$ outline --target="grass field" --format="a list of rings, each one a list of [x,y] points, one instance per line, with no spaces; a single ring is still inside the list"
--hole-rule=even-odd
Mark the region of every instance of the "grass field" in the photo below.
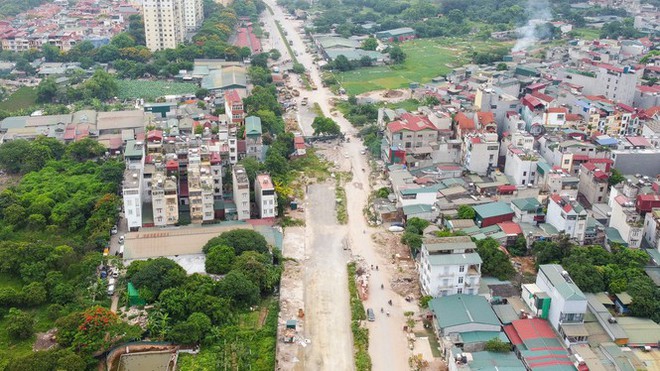
[[[5,110],[11,112],[31,107],[36,103],[37,95],[36,88],[28,87],[21,87],[4,101],[0,102],[0,110]]]
[[[572,32],[576,33],[578,38],[588,40],[592,40],[599,39],[600,37],[600,32],[602,32],[598,29],[592,28],[574,28]]]
[[[153,100],[159,97],[167,95],[171,95],[194,94],[198,88],[197,84],[190,83],[159,81],[125,80],[118,80],[119,96],[120,99],[131,99],[142,98],[146,100]]]
[[[470,54],[474,51],[485,51],[512,45],[509,43],[472,40],[461,38],[432,38],[428,39],[420,39],[402,43],[401,47],[407,56],[406,60],[403,65],[395,66],[379,66],[359,69],[336,74],[337,78],[349,94],[360,94],[368,91],[408,87],[409,82],[427,83],[434,77],[445,75],[452,69],[464,65],[470,61]]]

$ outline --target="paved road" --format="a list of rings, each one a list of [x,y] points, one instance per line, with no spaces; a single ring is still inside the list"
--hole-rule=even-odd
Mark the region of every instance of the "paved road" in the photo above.
[[[389,289],[387,283],[391,279],[393,272],[386,258],[380,255],[371,238],[372,230],[366,224],[362,211],[370,191],[368,173],[358,169],[368,169],[368,160],[360,153],[364,148],[360,141],[356,139],[344,144],[342,151],[349,154],[354,176],[353,182],[346,186],[349,220],[347,236],[354,254],[364,257],[369,264],[379,265],[381,269],[372,275],[372,287],[369,299],[364,306],[373,308],[377,313],[377,320],[369,324],[370,334],[369,350],[373,364],[373,370],[409,370],[408,361],[409,353],[405,336],[402,330],[405,320],[403,312],[409,310],[417,310],[416,306],[409,303]],[[287,38],[293,42],[293,49],[298,52],[298,61],[310,71],[312,80],[320,88],[312,92],[301,90],[301,98],[307,96],[311,104],[318,103],[324,114],[330,118],[330,110],[329,99],[335,97],[328,89],[322,87],[320,73],[313,61],[313,56],[305,51],[305,45],[297,29],[300,25],[299,21],[285,20],[283,11],[276,5],[274,0],[265,0],[275,12],[274,17],[280,22],[288,34]],[[348,301],[347,297],[341,301],[337,298],[324,296],[334,292],[328,287],[335,285],[326,274],[335,273],[322,271],[323,274],[313,274],[305,283],[327,286],[316,291],[317,295],[314,299],[324,303],[330,301],[336,305]],[[333,117],[341,127],[344,133],[354,136],[357,130],[340,114]],[[344,334],[340,326],[350,326],[333,321],[333,325],[325,335],[332,337]],[[337,348],[327,347],[323,349],[324,355],[310,360],[327,359],[339,356]],[[321,315],[306,321],[308,328],[324,325],[315,322],[328,318]],[[318,203],[313,199],[308,210],[313,214],[318,212],[323,200],[319,199]],[[388,317],[380,315],[380,307],[389,307],[392,316]],[[313,216],[307,225],[317,231],[316,220]],[[322,232],[329,237],[340,233],[339,229]],[[308,311],[312,300],[307,296],[305,304]],[[306,369],[317,369],[312,362]],[[353,367],[340,367],[335,370],[347,370]],[[390,307],[386,302],[391,299],[394,304]],[[327,201],[333,202],[333,197],[326,196]],[[325,259],[324,264],[331,264],[332,260]],[[384,283],[385,289],[380,290],[380,283]],[[332,259],[341,259],[341,256],[331,256]],[[313,189],[310,197],[315,197]],[[329,226],[323,224],[321,230]],[[320,238],[319,243],[327,242]],[[352,341],[348,332],[348,341]]]
[[[313,206],[308,208],[306,224],[307,228],[304,273],[305,322],[307,326],[306,334],[312,343],[305,354],[305,370],[352,370],[354,366],[352,351],[353,347],[350,332],[350,312],[346,265],[348,257],[341,245],[346,233],[346,227],[338,225],[336,221],[334,198],[334,187],[326,183],[309,186],[307,204]]]

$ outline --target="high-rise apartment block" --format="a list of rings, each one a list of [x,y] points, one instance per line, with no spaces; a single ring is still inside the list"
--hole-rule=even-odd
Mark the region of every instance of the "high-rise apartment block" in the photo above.
[[[184,20],[186,32],[193,32],[197,30],[201,25],[204,19],[203,10],[203,0],[183,0],[184,8]]]
[[[249,180],[245,168],[241,165],[236,165],[233,169],[232,177],[233,183],[233,192],[234,202],[236,207],[237,217],[238,220],[245,220],[250,219],[250,187]]]
[[[146,42],[148,48],[153,51],[171,48],[175,48],[180,43],[184,41],[186,30],[184,16],[184,0],[144,0],[143,5],[143,14]]]

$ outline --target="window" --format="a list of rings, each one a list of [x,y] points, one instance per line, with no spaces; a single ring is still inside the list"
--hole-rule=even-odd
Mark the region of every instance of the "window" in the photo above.
[[[461,265],[460,267],[459,265],[459,272],[461,273],[465,272],[465,266]]]
[[[523,176],[527,176],[527,171],[524,171],[523,174]]]
[[[462,294],[463,290],[462,288],[458,288],[457,290],[457,294]]]
[[[464,280],[464,277],[458,277],[458,282],[459,284],[463,284]]]

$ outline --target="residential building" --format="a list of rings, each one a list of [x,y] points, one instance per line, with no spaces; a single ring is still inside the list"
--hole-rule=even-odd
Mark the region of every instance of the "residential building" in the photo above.
[[[602,203],[607,201],[609,172],[609,163],[604,164],[605,166],[598,167],[595,163],[590,162],[581,164],[578,187],[578,191],[590,205],[597,203]],[[607,170],[600,169],[605,167]]]
[[[179,220],[178,195],[176,177],[168,177],[162,172],[158,172],[152,176],[151,189],[151,196],[154,226],[160,227],[177,224]]]
[[[544,265],[540,265],[536,281],[536,285],[542,290],[550,296],[550,308],[548,314],[548,320],[558,333],[563,337],[567,344],[572,343],[586,342],[588,335],[584,326],[584,316],[587,310],[587,298],[573,281],[568,273],[564,270],[562,266],[557,264],[548,264]]]
[[[142,227],[143,180],[143,176],[145,164],[145,154],[144,143],[133,140],[126,142],[126,147],[124,153],[124,160],[126,164],[126,168],[122,185],[122,191],[124,210],[124,215],[127,221],[128,229],[134,231]]]
[[[655,208],[645,214],[643,235],[647,245],[652,249],[660,250],[660,208]]]
[[[608,226],[611,230],[610,233],[618,234],[628,247],[635,248],[639,248],[643,237],[643,232],[644,222],[642,217],[635,208],[635,202],[631,199],[622,194],[618,194],[610,204],[611,210],[611,214]],[[615,239],[614,242],[620,242]]]
[[[214,184],[213,177],[211,173],[211,169],[207,162],[202,163],[198,161],[190,160],[187,171],[188,190],[191,222],[194,224],[201,224],[213,221],[215,219],[214,206]]]
[[[512,145],[507,148],[506,159],[504,171],[505,175],[511,177],[515,185],[525,186],[529,186],[533,185],[536,179],[536,174],[538,159],[538,155],[532,150],[525,150]]]
[[[465,353],[461,348],[451,348],[449,352],[447,359],[452,361],[447,362],[449,371],[467,371],[490,370],[525,371],[526,369],[521,360],[519,360],[514,352],[500,352],[482,351]]]
[[[508,204],[504,202],[493,202],[474,206],[475,214],[476,214],[475,219],[478,226],[483,228],[503,222],[512,221],[514,216],[514,212]]]
[[[615,162],[613,167],[623,174],[640,174],[651,177],[654,177],[660,173],[660,161],[657,160],[660,156],[660,149],[655,148],[651,149],[635,149],[613,150],[611,152],[611,159]]]
[[[193,32],[197,30],[201,26],[204,19],[203,0],[183,0],[184,10],[184,21],[186,32]]]
[[[165,49],[174,49],[179,44],[184,41],[186,29],[186,23],[184,19],[184,0],[147,0],[142,1],[144,26],[147,46],[151,51],[155,51]]]
[[[241,165],[236,165],[233,167],[232,178],[233,192],[234,202],[236,206],[238,220],[245,220],[250,219],[251,214],[250,210],[250,186],[248,177],[245,168]]]
[[[642,72],[628,66],[622,67],[604,63],[599,63],[592,66],[585,66],[585,68],[580,70],[574,69],[566,69],[562,76],[564,80],[576,85],[582,86],[584,95],[603,95],[610,99],[629,105],[633,104],[637,82]]]
[[[476,252],[476,246],[469,237],[465,236],[455,237],[433,238],[425,239],[421,249],[419,261],[420,269],[420,281],[423,293],[436,297],[458,294],[477,295],[481,273],[482,260]]]
[[[548,205],[546,218],[546,222],[551,225],[559,231],[566,234],[580,243],[583,243],[585,236],[585,232],[587,225],[587,212],[574,198],[557,194],[551,194],[548,200]]]
[[[432,299],[429,303],[429,308],[434,316],[433,325],[445,354],[449,353],[453,347],[460,347],[465,352],[479,351],[484,349],[485,342],[494,339],[498,339],[509,342],[501,331],[501,324],[491,306],[484,296],[476,295],[456,294]]]
[[[241,125],[244,123],[245,113],[243,102],[240,96],[237,91],[232,89],[227,91],[224,93],[225,103],[225,112],[231,123],[235,125]]]
[[[383,160],[390,164],[397,163],[407,164],[409,168],[422,167],[427,167],[433,164],[432,154],[438,147],[438,129],[426,116],[416,115],[406,113],[401,115],[400,119],[387,124],[384,137],[386,144],[383,148]]]
[[[505,325],[503,329],[513,344],[514,350],[520,357],[527,370],[536,371],[543,371],[547,370],[560,371],[575,371],[575,367],[565,346],[557,336],[547,320],[537,318],[528,318],[512,321],[510,325]]]
[[[463,136],[463,166],[469,171],[481,175],[488,175],[496,168],[498,160],[499,146],[498,137],[497,133],[469,133]]]
[[[256,176],[254,187],[256,208],[257,206],[260,218],[271,218],[277,216],[277,197],[273,183],[269,175],[265,174],[260,174]]]
[[[492,112],[498,127],[498,133],[502,134],[506,130],[503,130],[503,124],[505,123],[507,112],[518,112],[520,108],[520,101],[517,96],[508,94],[499,88],[490,86],[491,87],[480,87],[476,90],[475,103],[475,107],[479,110],[485,112]]]
[[[256,116],[250,116],[245,118],[245,130],[246,152],[246,156],[255,158],[261,161],[264,157],[263,148],[261,119]]]
[[[517,198],[512,200],[510,206],[513,211],[515,215],[515,220],[519,223],[528,223],[535,224],[543,220],[545,216],[542,211],[542,206],[536,198],[530,197],[528,198]]]

